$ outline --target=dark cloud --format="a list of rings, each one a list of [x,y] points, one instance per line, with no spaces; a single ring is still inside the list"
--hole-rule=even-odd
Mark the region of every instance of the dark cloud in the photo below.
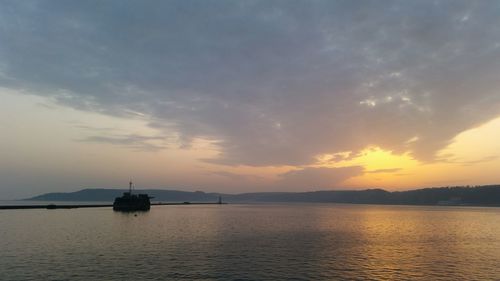
[[[409,150],[417,159],[429,161],[460,132],[479,125],[500,114],[500,16],[500,1],[177,1],[1,1],[0,17],[0,85],[50,97],[71,107],[113,115],[133,117],[136,113],[149,120],[152,127],[178,134],[181,141],[187,144],[194,138],[201,137],[220,141],[221,153],[216,162],[227,164],[267,165],[301,165],[311,163],[318,154],[352,151],[354,155],[366,146],[375,145],[397,153]],[[119,144],[137,141],[101,136],[92,140]]]
[[[210,175],[211,174],[227,178],[234,180],[244,181],[253,180],[259,180],[263,179],[262,177],[254,175],[246,175],[238,174],[230,172],[224,171],[216,171],[214,172],[210,172]]]
[[[349,178],[363,174],[363,168],[360,166],[352,166],[348,167],[332,168],[317,167],[319,168],[310,167],[299,170],[295,170],[287,172],[281,175],[281,179],[278,184],[278,185],[290,190],[296,189],[297,190],[316,190],[338,188],[340,183]]]

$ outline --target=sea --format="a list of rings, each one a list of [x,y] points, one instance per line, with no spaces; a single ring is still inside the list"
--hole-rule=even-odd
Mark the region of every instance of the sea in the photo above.
[[[0,210],[0,280],[500,280],[500,208],[433,206],[396,206],[329,204],[253,204],[193,205],[153,206],[149,212],[126,213],[114,212],[111,208]]]

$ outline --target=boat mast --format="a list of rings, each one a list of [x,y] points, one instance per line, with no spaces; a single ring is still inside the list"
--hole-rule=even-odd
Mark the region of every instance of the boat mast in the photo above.
[[[132,184],[133,184],[131,180],[130,179],[129,186],[129,193],[131,196],[132,192],[131,194],[132,188]]]

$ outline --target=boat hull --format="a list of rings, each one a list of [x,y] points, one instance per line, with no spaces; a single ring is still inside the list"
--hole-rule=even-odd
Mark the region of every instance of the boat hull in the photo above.
[[[129,193],[124,193],[124,195],[116,198],[113,204],[113,210],[116,211],[130,212],[137,211],[146,211],[150,210],[150,197],[145,194],[133,195]]]

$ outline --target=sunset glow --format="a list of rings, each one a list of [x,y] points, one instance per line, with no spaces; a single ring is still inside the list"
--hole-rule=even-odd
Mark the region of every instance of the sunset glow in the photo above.
[[[287,3],[275,6],[265,2],[228,2],[219,6],[201,3],[195,8],[181,1],[162,7],[146,4],[114,13],[116,1],[94,7],[47,1],[23,5],[13,1],[0,11],[2,23],[0,53],[0,173],[2,198],[19,198],[48,191],[72,191],[90,187],[124,188],[131,177],[140,187],[237,193],[256,191],[296,191],[380,188],[392,190],[437,186],[491,184],[500,182],[500,79],[500,18],[484,2],[419,2],[414,3],[394,2],[379,6],[325,1],[309,7]]]

